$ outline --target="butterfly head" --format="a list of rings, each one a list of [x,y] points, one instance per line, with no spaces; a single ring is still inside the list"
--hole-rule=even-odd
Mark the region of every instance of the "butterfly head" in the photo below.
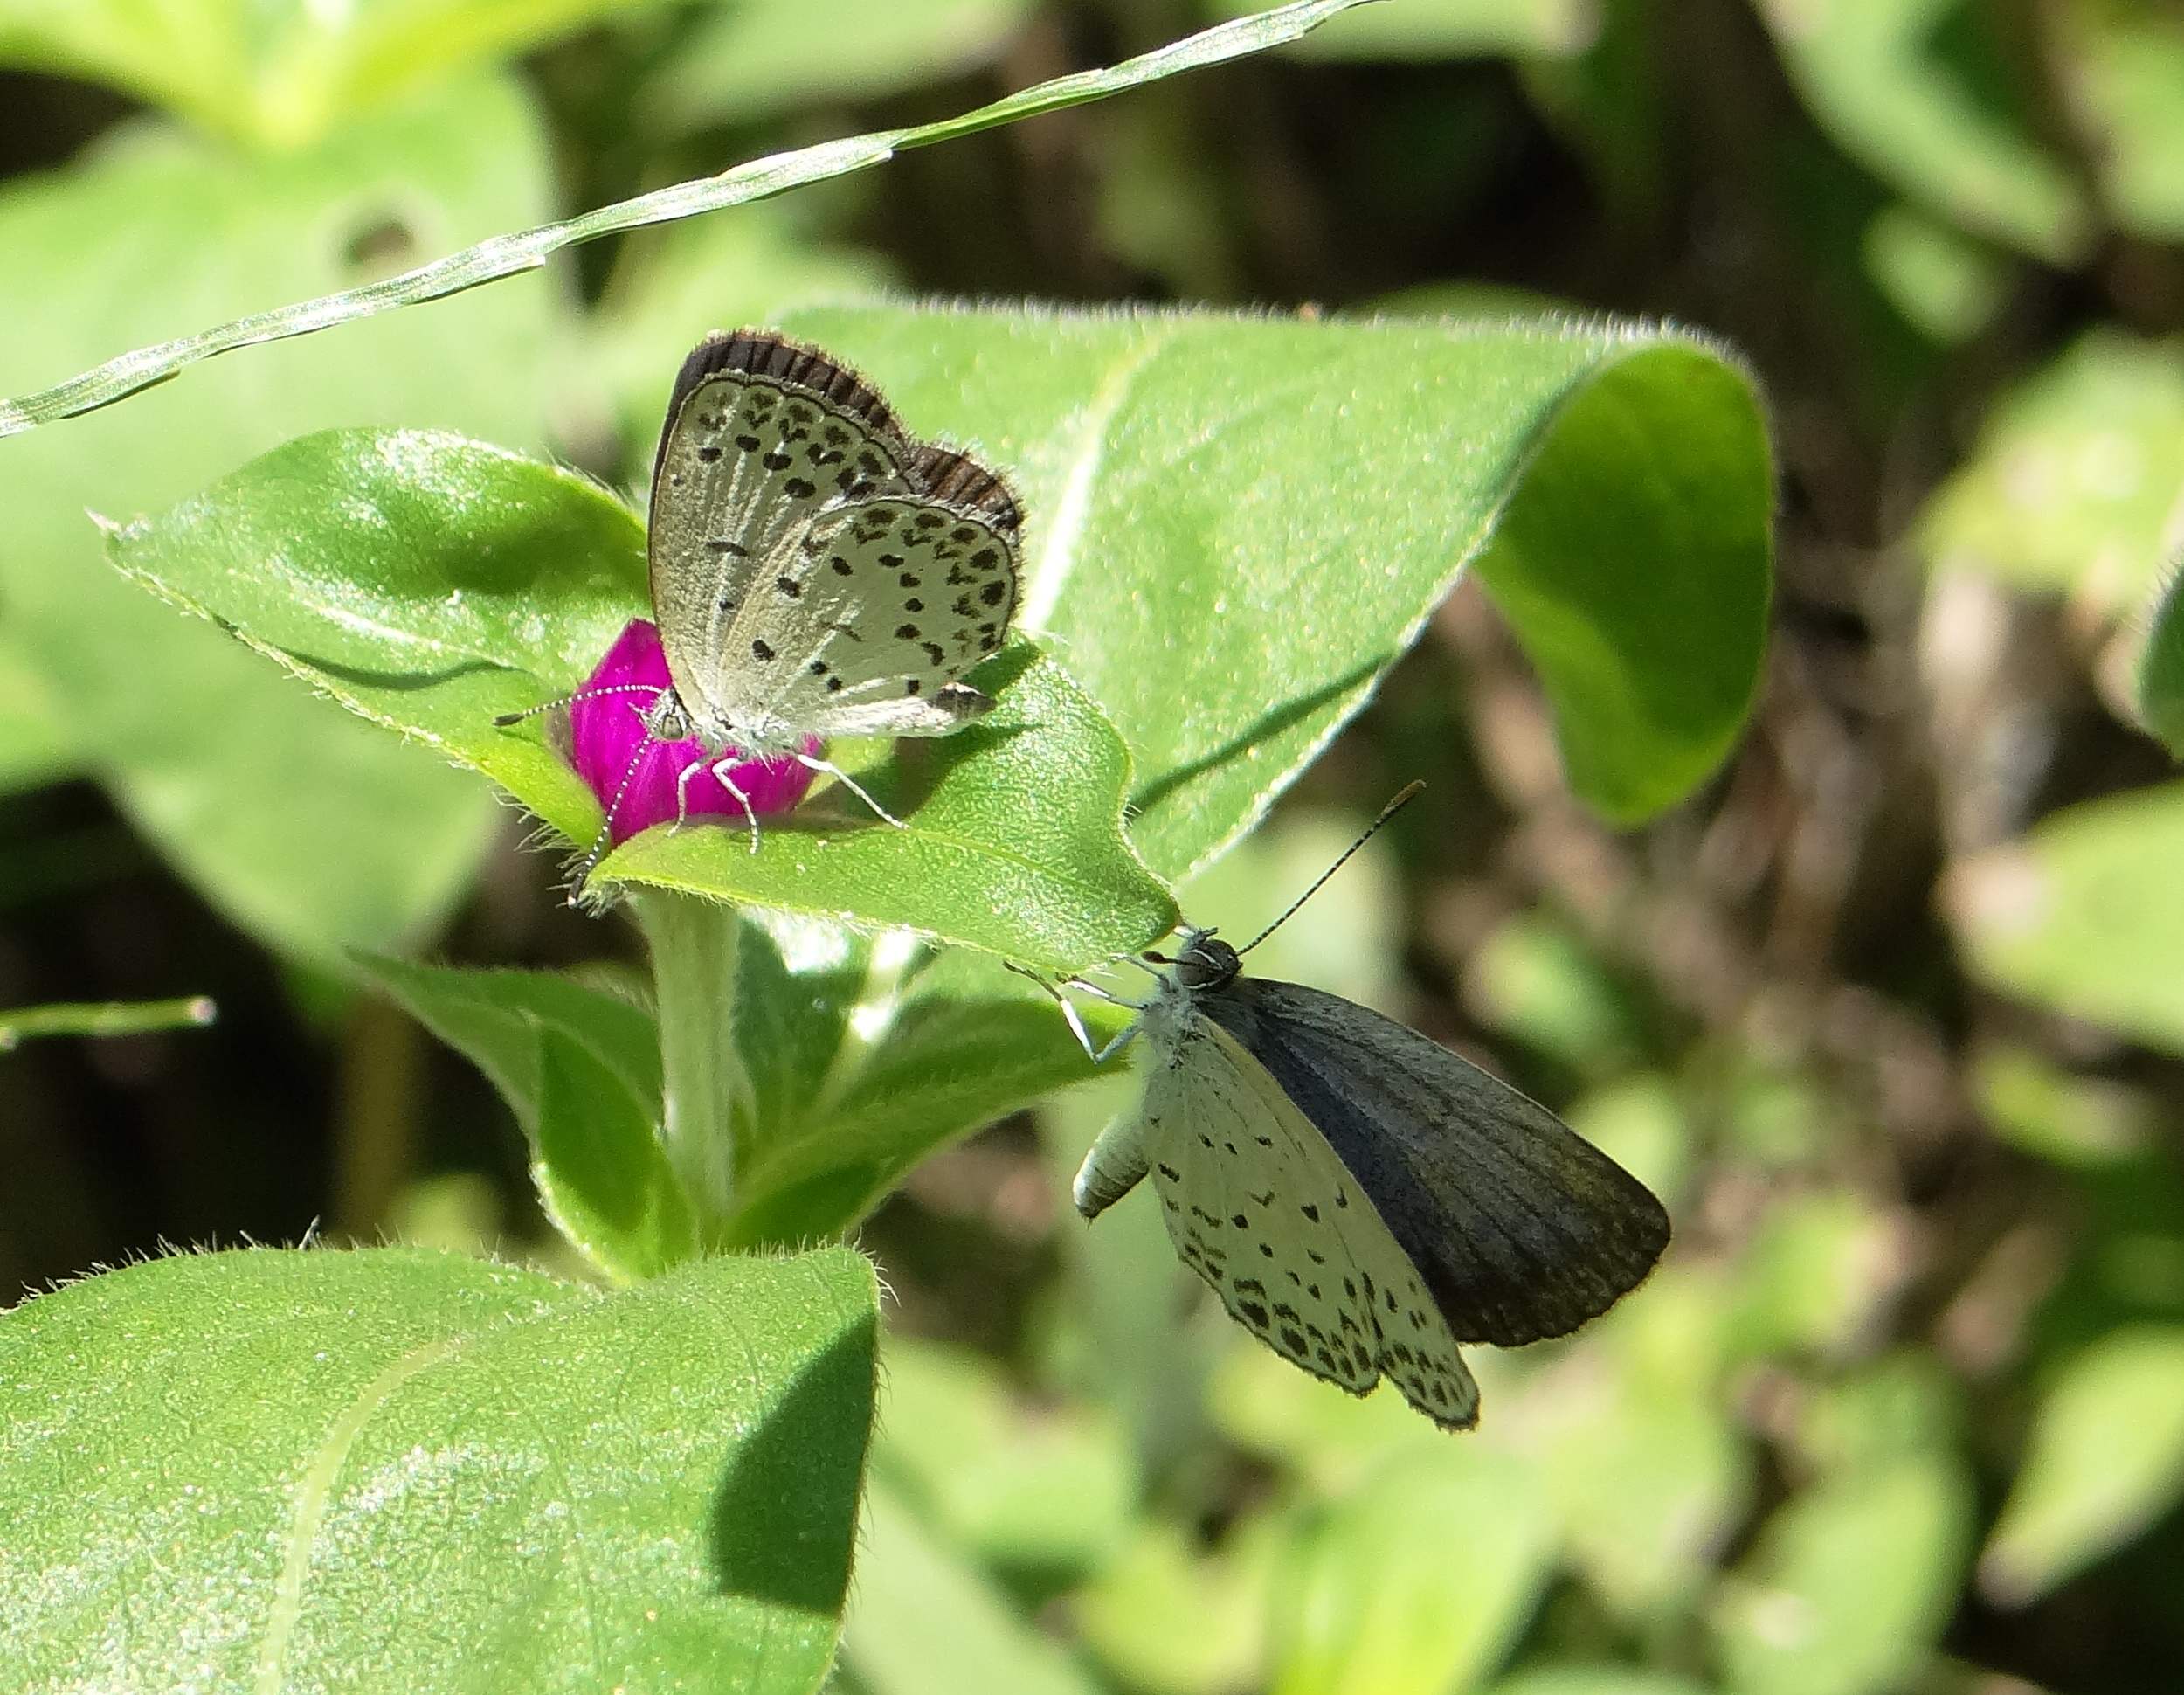
[[[1185,929],[1182,948],[1172,957],[1149,951],[1144,957],[1153,964],[1173,966],[1175,981],[1184,989],[1196,991],[1220,990],[1240,973],[1241,967],[1239,952],[1209,929]]]

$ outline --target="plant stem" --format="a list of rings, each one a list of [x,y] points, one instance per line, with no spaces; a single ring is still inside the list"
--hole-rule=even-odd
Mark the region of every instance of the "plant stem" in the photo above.
[[[732,1213],[738,1174],[739,1120],[747,1122],[749,1086],[735,1052],[733,1018],[743,921],[734,908],[660,890],[630,896],[653,961],[664,1087],[663,1145],[705,1235],[716,1235]]]

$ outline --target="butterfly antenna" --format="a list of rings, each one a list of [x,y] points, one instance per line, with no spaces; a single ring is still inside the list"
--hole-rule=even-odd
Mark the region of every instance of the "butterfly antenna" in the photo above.
[[[497,727],[510,727],[532,716],[559,709],[578,702],[611,695],[628,693],[646,693],[656,695],[661,692],[660,684],[629,684],[625,685],[608,685],[583,690],[544,702],[520,710],[495,716],[492,722]]]
[[[1386,822],[1420,792],[1425,785],[1422,780],[1413,780],[1386,805],[1375,820],[1330,866],[1271,924],[1236,952],[1241,956],[1254,949],[1307,903]]]
[[[654,744],[654,738],[648,735],[641,738],[628,761],[605,811],[602,825],[576,871],[567,902],[570,906],[581,905],[588,877],[604,857],[611,843],[613,821],[644,753]]]

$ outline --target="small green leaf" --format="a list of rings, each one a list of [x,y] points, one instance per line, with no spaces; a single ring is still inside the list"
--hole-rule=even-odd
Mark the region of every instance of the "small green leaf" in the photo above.
[[[31,789],[73,775],[80,767],[81,755],[48,681],[10,640],[0,639],[0,795]]]
[[[494,778],[573,842],[589,842],[599,824],[599,805],[535,728],[497,729],[494,716],[577,688],[626,619],[646,612],[642,526],[623,504],[573,473],[460,438],[418,432],[330,432],[277,448],[162,516],[118,532],[110,547],[117,565],[155,592],[213,619],[343,702]],[[750,854],[740,830],[658,827],[615,850],[595,874],[601,885],[619,880],[877,927],[897,925],[1063,969],[1146,944],[1173,923],[1172,901],[1131,855],[1118,830],[1129,756],[1091,702],[1055,666],[1021,645],[996,655],[973,676],[996,694],[997,708],[979,723],[929,745],[902,744],[890,770],[864,780],[909,827],[895,830],[840,799],[769,825],[764,852]]]
[[[538,1031],[548,1029],[584,1046],[657,1120],[661,1090],[657,1026],[650,1013],[627,998],[555,973],[510,970],[471,970],[431,965],[374,955],[352,956],[358,968],[440,1038],[477,1064],[529,1129],[534,1124],[540,1091]]]
[[[1615,819],[1635,818],[1678,799],[1715,766],[1741,725],[1758,677],[1768,599],[1772,482],[1766,432],[1747,377],[1711,347],[1681,332],[1562,323],[1303,322],[1208,313],[1090,315],[845,307],[797,312],[790,327],[852,358],[912,418],[938,418],[1014,473],[1028,513],[1023,628],[1040,634],[1118,725],[1137,760],[1132,840],[1156,871],[1176,879],[1208,862],[1246,831],[1359,707],[1473,560],[1546,681],[1574,785]]]
[[[1087,1074],[1089,1067],[1047,996],[991,958],[961,949],[933,951],[900,931],[868,939],[833,924],[647,894],[635,903],[653,950],[671,1106],[667,1133],[669,1156],[716,1239],[736,1246],[781,1245],[836,1235],[859,1220],[914,1163],[941,1144]],[[723,985],[729,986],[728,1022],[721,1020]]]
[[[1863,167],[1966,228],[2056,265],[2067,266],[2082,254],[2094,233],[2090,213],[2064,164],[2035,139],[2032,127],[1987,69],[2002,57],[1985,34],[1992,24],[1983,13],[1959,13],[1953,0],[1769,0],[1759,9],[1773,31],[1786,67],[1821,124]]]
[[[1052,1592],[1082,1579],[1119,1550],[1129,1526],[1137,1480],[1121,1430],[1082,1403],[1032,1407],[1019,1399],[993,1365],[970,1350],[894,1337],[886,1347],[884,1385],[873,1462],[956,1546],[1019,1582]]]
[[[2046,60],[2070,105],[2084,141],[2088,164],[2098,177],[2104,203],[2120,228],[2152,242],[2173,244],[2184,235],[2184,185],[2180,183],[2174,162],[2184,154],[2184,23],[2171,10],[2139,3],[2139,0],[2069,0],[2048,15],[2054,43]]]
[[[543,1203],[563,1235],[609,1277],[625,1283],[657,1275],[690,1258],[698,1250],[698,1231],[690,1204],[660,1143],[658,1112],[582,1041],[542,1021],[536,1026],[539,1082],[533,1173]]]
[[[2174,757],[2184,759],[2184,572],[2169,564],[2153,612],[2137,674],[2138,708],[2147,728],[2167,745]]]
[[[1488,1695],[1713,1695],[1708,1685],[1684,1677],[1638,1665],[1593,1665],[1561,1664],[1520,1671],[1492,1685]]]
[[[2184,783],[2170,783],[2085,803],[2052,814],[2019,841],[1964,861],[1952,871],[1944,889],[1945,904],[1974,972],[1995,987],[2175,1052],[2184,1048],[2184,883],[2176,874],[2184,859]]]
[[[1766,1522],[1758,1550],[1721,1593],[1714,1622],[1725,1683],[1740,1695],[1873,1695],[1901,1688],[1921,1667],[1949,1620],[1962,1576],[1971,1507],[1969,1490],[1953,1459],[1932,1455],[1823,1481],[1794,1498]]]
[[[1474,1686],[1496,1666],[1517,1638],[1551,1576],[1557,1540],[1553,1513],[1528,1464],[1517,1456],[1445,1438],[1437,1448],[1415,1448],[1387,1463],[1358,1492],[1324,1509],[1300,1514],[1295,1540],[1275,1596],[1274,1695],[1438,1695]]]
[[[1978,571],[2015,586],[2061,592],[2112,620],[2138,611],[2176,546],[2171,532],[2177,488],[2184,481],[2184,342],[2141,340],[2105,328],[2090,332],[2050,363],[2024,380],[1989,413],[1970,460],[1931,499],[1918,522],[1919,546],[1938,571]]]
[[[254,1251],[154,1261],[68,1286],[0,1317],[0,1375],[14,1401],[1,1428],[0,1682],[4,1687],[560,1691],[688,1686],[808,1695],[830,1662],[845,1591],[872,1402],[876,1290],[869,1263],[843,1249],[784,1260],[717,1257],[608,1297],[517,1269],[418,1249]]]
[[[877,1476],[866,1491],[855,1587],[842,1637],[843,1658],[860,1688],[874,1695],[963,1695],[966,1692],[1006,1692],[1008,1695],[1098,1695],[1099,1685],[1019,1612],[986,1575],[917,1515],[897,1488]]]
[[[2022,1607],[2138,1535],[2172,1507],[2184,1492],[2184,1328],[2144,1325],[2105,1336],[2067,1363],[2044,1396],[2035,1416],[2027,1456],[1979,1562],[1980,1590],[2000,1607]]]
[[[144,5],[130,0],[0,0],[0,62],[98,80],[178,114],[215,134],[261,147],[291,148],[312,142],[366,109],[433,82],[469,64],[503,59],[612,14],[659,3],[652,0],[388,0],[328,7],[301,0],[192,0],[186,5]]]
[[[1034,0],[922,0],[911,6],[896,0],[836,0],[828,15],[828,52],[813,53],[809,16],[792,0],[715,6],[680,38],[672,62],[649,84],[642,110],[646,128],[667,131],[762,121],[816,105],[871,100],[927,81],[962,74],[993,59],[1034,12]]]

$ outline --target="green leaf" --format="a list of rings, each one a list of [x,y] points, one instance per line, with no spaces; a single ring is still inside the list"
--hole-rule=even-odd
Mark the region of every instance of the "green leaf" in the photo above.
[[[567,246],[766,197],[885,162],[895,154],[1094,100],[1293,40],[1365,0],[1296,0],[1287,4],[1205,31],[1106,69],[1075,73],[1025,89],[953,119],[832,142],[768,157],[555,223],[498,236],[386,280],[254,315],[123,355],[51,388],[0,401],[0,437],[114,403],[218,353],[307,334],[397,308],[434,300],[536,267]]]
[[[1968,1487],[1952,1459],[1932,1455],[1823,1481],[1794,1498],[1767,1520],[1758,1549],[1722,1592],[1714,1622],[1725,1685],[1741,1695],[1873,1695],[1903,1687],[1923,1665],[1954,1609],[1965,1556],[1971,1505]]]
[[[1072,1596],[1072,1615],[1088,1647],[1125,1688],[1181,1695],[1226,1695],[1257,1685],[1267,1633],[1268,1577],[1279,1552],[1281,1514],[1261,1508],[1229,1528],[1218,1552],[1203,1553],[1192,1532],[1165,1519],[1141,1520],[1135,1540]]]
[[[2097,176],[2104,203],[2119,227],[2150,241],[2173,244],[2184,236],[2184,184],[2180,184],[2174,162],[2184,154],[2184,23],[2172,11],[2130,0],[2070,0],[2049,14],[2055,40],[2048,60],[2084,134],[2088,163]]]
[[[539,1090],[533,1173],[543,1204],[562,1234],[610,1278],[626,1283],[653,1276],[688,1259],[699,1250],[698,1230],[690,1203],[660,1145],[658,1114],[584,1042],[542,1022],[537,1027]]]
[[[245,640],[347,704],[494,778],[573,842],[589,842],[601,820],[598,804],[536,729],[496,729],[494,716],[577,688],[626,619],[645,613],[641,527],[625,506],[575,474],[459,438],[414,432],[335,432],[301,439],[263,457],[159,518],[133,525],[113,538],[114,563],[156,592],[231,626]],[[1065,970],[1146,944],[1173,923],[1173,902],[1130,854],[1119,832],[1129,755],[1092,702],[1054,663],[1018,644],[972,674],[997,699],[980,722],[929,745],[903,746],[892,767],[864,781],[908,827],[894,829],[840,795],[769,826],[766,851],[750,854],[740,830],[658,827],[614,850],[594,874],[601,887],[618,880],[875,927],[899,926]]]
[[[484,60],[506,58],[612,14],[656,3],[658,0],[368,0],[331,7],[302,0],[190,0],[185,4],[144,5],[135,0],[0,0],[0,62],[100,81],[134,97],[162,107],[217,135],[265,148],[293,148],[315,141],[359,114]]]
[[[1772,484],[1765,430],[1745,373],[1683,332],[1538,322],[1494,326],[1293,322],[1205,313],[1087,315],[839,307],[792,314],[791,327],[853,359],[912,418],[939,418],[1013,473],[1029,517],[1022,627],[1040,634],[1123,730],[1137,760],[1132,840],[1156,871],[1179,879],[1240,837],[1359,707],[1473,559],[1546,681],[1574,785],[1612,818],[1635,819],[1684,794],[1717,764],[1741,724],[1756,682],[1767,609]]]
[[[1137,1480],[1121,1430],[1083,1404],[1026,1406],[995,1367],[971,1350],[895,1338],[889,1340],[873,1465],[919,1505],[921,1518],[982,1563],[1047,1591],[1074,1584],[1119,1550],[1129,1529]]]
[[[869,1263],[844,1249],[784,1260],[715,1258],[605,1297],[529,1271],[425,1250],[231,1252],[142,1263],[37,1297],[0,1320],[0,1374],[17,1402],[0,1432],[0,1683],[7,1687],[563,1691],[675,1685],[809,1692],[828,1665],[845,1590],[872,1401],[876,1290]]]
[[[1492,1685],[1489,1695],[1711,1695],[1708,1686],[1683,1676],[1636,1665],[1592,1665],[1562,1664],[1521,1671]]]
[[[1944,888],[1945,904],[1973,972],[1997,988],[2175,1052],[2184,1047],[2184,888],[2175,871],[2184,861],[2184,783],[2171,783],[2082,804],[2050,815],[2021,841],[1976,856],[1952,869]]]
[[[496,302],[467,301],[362,329],[353,336],[278,350],[67,432],[9,441],[0,450],[0,504],[9,515],[0,566],[10,647],[65,716],[75,756],[101,777],[131,820],[214,905],[263,940],[332,970],[349,944],[389,947],[430,925],[464,888],[498,820],[477,785],[314,700],[211,630],[191,627],[114,578],[86,514],[156,509],[294,432],[330,420],[443,419],[523,441],[541,430],[550,298],[543,290]],[[256,160],[147,126],[127,127],[79,166],[9,185],[0,206],[0,379],[21,379],[87,356],[118,335],[156,335],[265,296],[356,277],[378,247],[461,238],[529,214],[548,203],[543,136],[513,86],[485,82],[388,114],[317,149]]]
[[[1035,11],[1034,0],[922,0],[911,6],[896,0],[836,0],[827,16],[827,52],[813,52],[810,16],[798,0],[748,1],[714,7],[677,45],[673,60],[649,85],[641,108],[648,128],[672,131],[721,123],[758,121],[821,103],[838,104],[891,94],[924,81],[961,74],[992,59]]]
[[[35,788],[72,775],[80,767],[81,756],[59,704],[38,667],[9,640],[0,637],[0,794]]]
[[[2139,610],[2174,552],[2174,511],[2177,488],[2184,481],[2184,341],[2146,341],[2102,328],[2090,332],[2052,363],[2026,379],[1990,412],[1971,458],[1933,496],[1919,520],[1918,543],[1937,571],[1975,571],[2021,587],[2062,592],[2111,620]]]
[[[653,949],[668,1084],[667,1151],[708,1228],[723,1245],[783,1245],[839,1234],[860,1217],[920,1159],[941,1144],[1089,1072],[1050,999],[992,958],[964,950],[930,950],[902,931],[867,939],[824,922],[645,895],[636,903]]]
[[[1517,1456],[1445,1438],[1440,1447],[1414,1449],[1387,1463],[1356,1494],[1301,1519],[1285,1579],[1275,1593],[1273,1692],[1278,1695],[1437,1695],[1476,1686],[1501,1661],[1525,1622],[1552,1574],[1556,1539],[1553,1513],[1528,1464]]]
[[[624,996],[554,973],[511,970],[468,970],[425,965],[360,953],[353,957],[356,967],[440,1038],[477,1063],[529,1130],[534,1125],[542,1087],[538,1037],[542,1029],[580,1043],[655,1120],[660,1110],[661,1088],[657,1025],[650,1013]]]
[[[2147,728],[2166,744],[2174,758],[2184,758],[2184,574],[2172,566],[2166,570],[2165,581],[2154,605],[2136,678],[2139,710]]]
[[[437,1034],[476,1062],[515,1110],[532,1147],[532,1173],[543,1207],[566,1238],[608,1277],[625,1283],[657,1274],[696,1253],[699,1235],[688,1199],[661,1145],[662,1089],[657,1025],[649,1013],[620,996],[547,972],[454,970],[364,956],[359,965]]]
[[[2027,1455],[1979,1562],[1980,1590],[1998,1606],[2020,1607],[2028,1603],[2143,1532],[2184,1497],[2184,1328],[2142,1325],[2105,1336],[2068,1362],[2042,1398],[2033,1425]]]
[[[1462,57],[1511,54],[1570,55],[1586,46],[1599,28],[1595,7],[1586,0],[1395,0],[1394,3],[1370,6],[1290,49],[1296,56],[1329,59],[1434,61]],[[1244,16],[1254,9],[1251,0],[1214,0],[1211,10],[1226,16]]]
[[[59,1036],[106,1036],[207,1026],[213,1021],[217,1012],[211,999],[201,996],[143,1002],[63,1003],[0,1010],[0,1051],[10,1050],[25,1039]]]
[[[961,1692],[1007,1692],[1007,1695],[1098,1695],[1099,1685],[1061,1650],[1019,1614],[987,1577],[918,1517],[896,1488],[875,1476],[866,1493],[854,1593],[842,1634],[843,1659],[868,1695],[961,1695]]]
[[[1793,80],[1824,128],[1867,170],[1965,228],[2058,266],[2082,257],[2094,233],[2089,211],[2063,164],[2035,140],[1998,69],[2002,57],[1983,14],[1948,0],[1770,0],[1761,7]]]

